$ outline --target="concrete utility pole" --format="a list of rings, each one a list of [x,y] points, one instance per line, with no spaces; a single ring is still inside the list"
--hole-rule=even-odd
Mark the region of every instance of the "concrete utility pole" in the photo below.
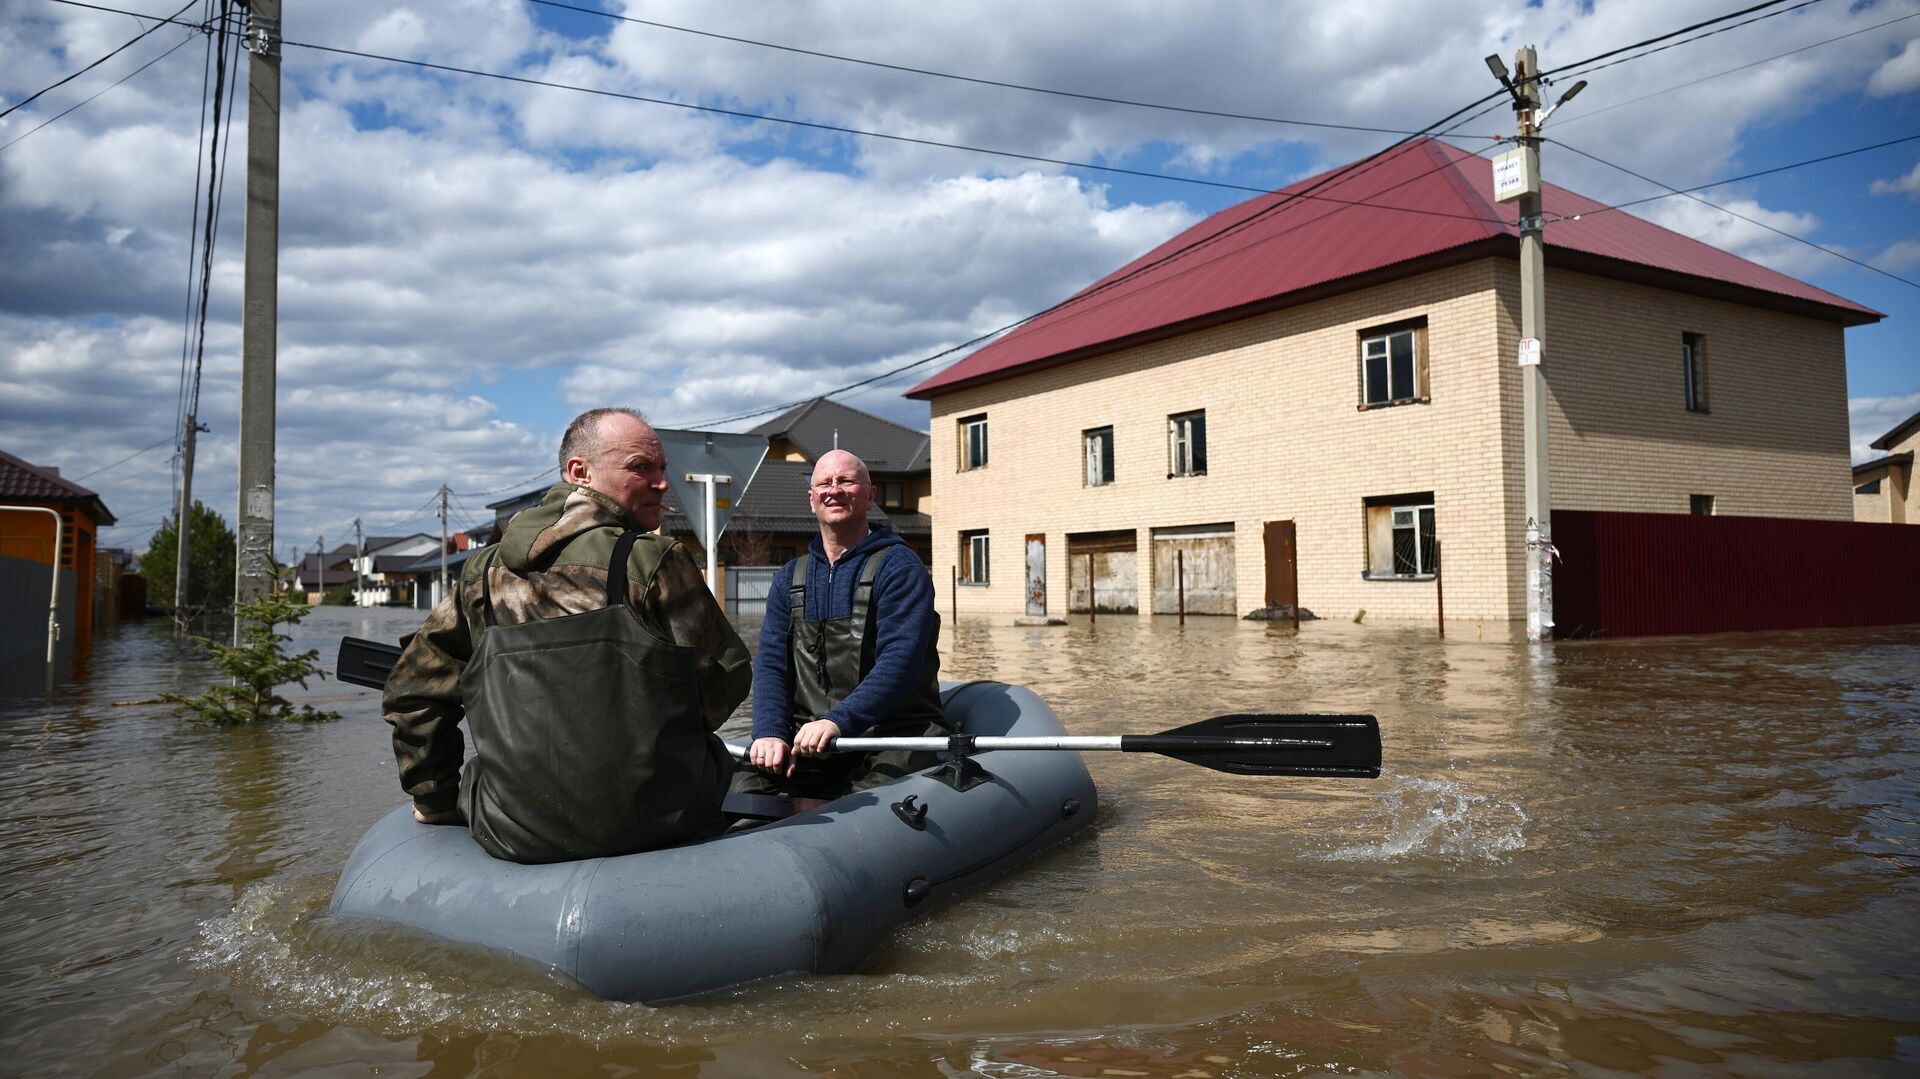
[[[248,0],[247,46],[249,54],[248,141],[245,229],[242,398],[239,431],[239,488],[235,596],[235,605],[269,594],[273,586],[271,551],[274,527],[277,333],[277,278],[279,167],[281,0]],[[238,644],[242,627],[236,612],[233,639]]]
[[[441,540],[440,548],[441,560],[439,575],[439,591],[435,603],[448,594],[448,501],[449,491],[444,482],[439,491],[440,506]]]
[[[326,588],[325,583],[325,566],[326,550],[324,544],[324,535],[317,537],[316,543],[319,553],[317,559],[318,568],[317,581],[317,591],[319,598],[315,605],[324,605]]]
[[[361,562],[363,555],[363,543],[361,519],[356,517],[353,522],[355,533],[355,541],[353,599],[354,606],[361,606],[362,579]]]
[[[1549,447],[1547,418],[1548,390],[1544,365],[1544,249],[1538,127],[1535,120],[1542,103],[1537,52],[1531,45],[1516,53],[1515,109],[1526,174],[1534,179],[1529,192],[1521,197],[1519,209],[1520,232],[1521,336],[1534,361],[1523,368],[1524,393],[1523,404],[1526,533],[1525,538],[1528,590],[1528,638],[1531,643],[1551,639],[1553,622],[1551,547]]]
[[[182,478],[176,522],[176,563],[174,609],[175,632],[177,636],[185,636],[189,630],[184,612],[187,594],[192,477],[195,454],[196,436],[199,426],[195,415],[187,415],[182,450]]]

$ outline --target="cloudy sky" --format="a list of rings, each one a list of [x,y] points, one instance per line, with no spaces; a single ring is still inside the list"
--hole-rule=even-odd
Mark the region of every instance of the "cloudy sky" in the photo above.
[[[1270,189],[1377,150],[1495,89],[1481,57],[1534,43],[1549,70],[1746,6],[1733,0],[1623,0],[1136,3],[988,0],[959,4],[574,0],[576,5],[665,27],[517,0],[284,0],[277,550],[349,537],[356,515],[372,535],[438,528],[428,504],[443,481],[455,491],[455,528],[550,467],[560,427],[584,406],[630,403],[664,426],[695,426],[818,394],[935,354],[1062,298],[1245,192],[1172,178]],[[168,509],[182,377],[207,35],[165,25],[105,63],[0,120],[0,447],[98,489],[122,522],[104,541],[138,550]],[[1549,179],[1610,203],[1660,193],[1641,176],[1685,188],[1920,133],[1920,0],[1822,1],[1605,69],[1549,125],[1547,159]],[[1676,197],[1632,211],[1888,313],[1885,323],[1847,331],[1854,451],[1920,407],[1920,289],[1791,239],[1798,236],[1910,281],[1920,281],[1920,142],[1908,142],[1701,192],[1738,216]],[[236,127],[209,295],[196,495],[232,518],[237,458],[244,119]],[[123,44],[153,23],[49,0],[0,0],[0,107],[9,107]],[[921,140],[888,140],[348,56],[312,45]],[[840,399],[905,423],[924,425],[926,406],[898,396],[935,363]],[[1102,102],[901,71],[899,67],[1256,117],[1236,119]],[[1500,107],[1447,136],[1472,151],[1512,128],[1511,112]],[[927,141],[1162,174],[1163,180],[923,144]],[[104,6],[166,16],[185,0],[101,0]],[[182,18],[204,20],[219,0],[193,0]]]

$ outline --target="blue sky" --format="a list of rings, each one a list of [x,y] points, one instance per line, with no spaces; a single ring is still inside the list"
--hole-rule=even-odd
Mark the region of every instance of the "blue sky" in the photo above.
[[[285,54],[280,356],[279,547],[340,535],[356,515],[375,533],[438,525],[418,509],[446,481],[470,508],[547,467],[561,426],[580,408],[620,400],[672,427],[762,409],[891,370],[1048,305],[1244,194],[1217,188],[766,124],[287,47]],[[888,63],[1114,97],[1339,124],[1414,129],[1495,88],[1481,57],[1534,43],[1550,68],[1724,13],[1732,3],[1626,2],[1139,5],[989,1],[945,9],[880,3],[611,1],[601,6],[649,20]],[[165,511],[172,468],[164,442],[176,424],[203,51],[199,40],[0,154],[0,445],[97,487],[124,522],[106,540],[138,549]],[[1157,111],[970,84],[598,18],[515,0],[287,2],[287,39],[905,136],[1271,189],[1367,154],[1396,137]],[[1548,124],[1548,136],[1681,188],[1920,132],[1920,0],[1825,1],[1589,74],[1590,86]],[[1666,198],[1633,211],[1887,313],[1884,323],[1847,331],[1853,452],[1920,407],[1920,290],[1695,203]],[[1702,198],[1920,282],[1920,141],[1713,189]],[[195,491],[231,515],[237,411],[240,191],[236,167],[214,271],[201,415],[208,424]],[[0,100],[11,104],[119,45],[143,24],[46,0],[13,0],[0,10]],[[192,35],[170,27],[0,122],[6,143]],[[1548,179],[1609,203],[1658,190],[1563,148],[1547,147]],[[924,424],[926,405],[898,397],[917,374],[842,399],[901,422]],[[1472,150],[1513,123],[1499,107],[1452,140]]]

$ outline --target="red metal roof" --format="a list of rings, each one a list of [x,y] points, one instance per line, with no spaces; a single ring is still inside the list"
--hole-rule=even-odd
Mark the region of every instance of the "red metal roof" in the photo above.
[[[1289,197],[1322,181],[1326,173],[1220,211],[1106,277],[1057,309],[1011,332],[908,391],[907,397],[924,398],[1150,339],[1370,284],[1452,259],[1517,253],[1516,205],[1494,203],[1491,161],[1425,137],[1333,181],[1304,198]],[[1879,320],[1881,313],[1619,210],[1603,212],[1604,204],[1548,183],[1543,189],[1548,264],[1651,281],[1664,286],[1789,309],[1851,325]],[[1153,262],[1224,229],[1229,231],[1157,266]],[[1579,220],[1554,220],[1559,215],[1581,215]]]
[[[39,502],[74,503],[86,509],[98,525],[113,524],[116,519],[107,509],[97,493],[5,452],[0,450],[0,500],[14,500]]]

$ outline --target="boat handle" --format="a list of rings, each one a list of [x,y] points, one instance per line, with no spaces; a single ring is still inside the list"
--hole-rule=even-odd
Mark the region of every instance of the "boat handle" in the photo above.
[[[892,803],[891,807],[896,816],[915,830],[925,831],[928,805],[918,802],[916,795],[909,794],[901,801]]]

